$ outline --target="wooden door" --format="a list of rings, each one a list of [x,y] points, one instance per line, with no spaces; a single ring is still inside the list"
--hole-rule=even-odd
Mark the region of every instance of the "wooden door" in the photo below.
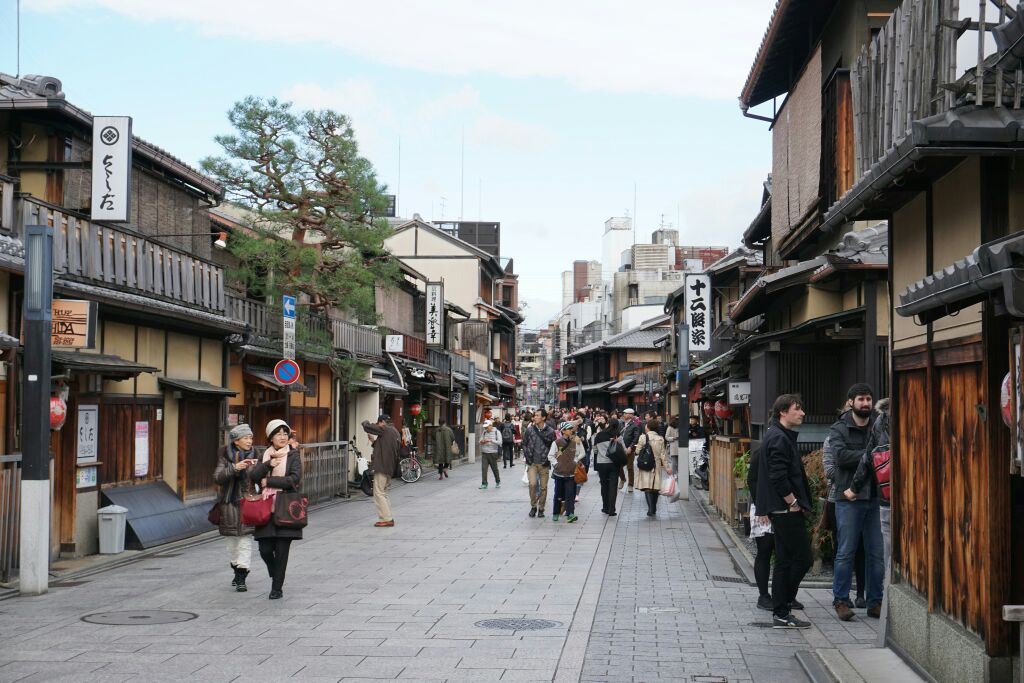
[[[179,439],[179,481],[184,481],[184,498],[199,497],[214,494],[213,472],[216,466],[217,451],[220,444],[218,427],[220,408],[218,401],[187,398],[181,400],[181,413]]]

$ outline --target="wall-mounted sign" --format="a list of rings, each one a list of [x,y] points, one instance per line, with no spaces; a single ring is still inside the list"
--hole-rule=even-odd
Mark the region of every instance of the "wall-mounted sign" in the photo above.
[[[462,392],[458,391],[452,391],[450,397],[452,403],[460,405],[462,404]]]
[[[283,359],[295,360],[296,300],[295,296],[283,295],[282,303],[283,323]]]
[[[55,348],[94,348],[98,305],[95,301],[61,299],[52,301],[51,345]]]
[[[85,467],[79,467],[76,471],[76,488],[87,488],[97,486],[98,480],[98,466],[87,466]]]
[[[386,335],[386,351],[389,353],[404,353],[404,335],[399,334],[397,335]]]
[[[134,477],[144,477],[148,475],[149,467],[149,425],[148,421],[135,421],[134,440]]]
[[[91,197],[91,219],[115,222],[128,222],[130,210],[130,187],[132,156],[132,117],[95,116],[93,122]]]
[[[426,284],[426,303],[425,307],[426,323],[426,342],[429,347],[444,348],[444,302],[443,283],[434,282]]]
[[[98,458],[98,419],[99,405],[79,405],[77,411],[77,430],[76,461],[78,465],[96,462]]]
[[[706,351],[710,350],[713,327],[711,316],[711,288],[710,277],[705,274],[686,275],[685,283],[686,293],[685,301],[684,322],[689,326],[689,351]]]
[[[748,381],[742,381],[738,382],[728,382],[728,403],[731,405],[746,405],[750,403],[751,383]]]

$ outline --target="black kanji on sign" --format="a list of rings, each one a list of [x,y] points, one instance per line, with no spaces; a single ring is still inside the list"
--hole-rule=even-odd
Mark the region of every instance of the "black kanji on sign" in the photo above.
[[[706,324],[706,316],[705,312],[701,311],[695,311],[690,313],[690,325],[693,327],[698,327],[703,328]]]
[[[695,329],[691,330],[691,344],[695,346],[700,346],[706,344],[706,333],[704,329]]]
[[[694,279],[693,284],[690,285],[690,289],[695,293],[696,297],[702,297],[702,290],[707,286],[706,283],[699,279]]]

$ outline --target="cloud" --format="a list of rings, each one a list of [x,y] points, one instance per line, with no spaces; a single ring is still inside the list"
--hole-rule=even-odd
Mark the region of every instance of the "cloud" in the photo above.
[[[320,0],[291,0],[285,8],[275,0],[177,0],[168,3],[145,0],[29,0],[26,10],[40,12],[105,9],[142,21],[174,21],[195,27],[207,35],[276,43],[321,45],[338,48],[378,63],[435,73],[460,75],[485,74],[516,78],[546,77],[589,91],[683,95],[714,99],[734,99],[749,70],[774,4],[765,0],[734,0],[729,3],[698,3],[675,0],[638,0],[628,3],[609,0],[525,0],[503,3],[451,0],[440,3],[417,0],[375,0],[371,2],[324,2]]]
[[[419,103],[417,110],[419,119],[425,123],[446,117],[456,112],[480,110],[480,92],[470,86],[464,86],[458,90],[446,93],[436,98]]]
[[[539,149],[552,142],[555,137],[551,131],[543,127],[517,121],[490,113],[482,115],[466,130],[467,140],[478,145],[509,148],[519,150]]]
[[[743,233],[757,214],[762,196],[762,186],[768,171],[749,170],[723,178],[716,178],[715,182],[690,188],[681,198],[682,226],[679,240],[684,244],[723,244],[730,247],[738,247],[741,243]]]

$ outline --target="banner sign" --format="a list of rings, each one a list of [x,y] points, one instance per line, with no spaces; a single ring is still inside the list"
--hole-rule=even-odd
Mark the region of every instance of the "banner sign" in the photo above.
[[[685,284],[686,291],[685,304],[685,322],[689,328],[689,351],[710,351],[713,326],[711,318],[711,288],[710,277],[705,274],[686,275]]]
[[[99,405],[79,405],[77,411],[77,430],[76,463],[80,465],[97,462],[98,457],[98,421]]]
[[[283,320],[283,358],[289,360],[295,360],[296,303],[296,297],[283,294],[282,304]]]
[[[129,222],[130,208],[130,190],[132,155],[131,117],[95,116],[93,120],[91,179],[91,218],[98,221]]]
[[[95,332],[98,304],[92,301],[80,300],[62,300],[52,301],[51,344],[53,348],[95,348]]]
[[[425,308],[426,320],[426,341],[428,347],[444,348],[444,304],[443,283],[437,282],[431,282],[426,284],[426,304]]]
[[[149,471],[149,425],[148,421],[136,421],[134,432],[134,477],[144,477],[148,475]]]

